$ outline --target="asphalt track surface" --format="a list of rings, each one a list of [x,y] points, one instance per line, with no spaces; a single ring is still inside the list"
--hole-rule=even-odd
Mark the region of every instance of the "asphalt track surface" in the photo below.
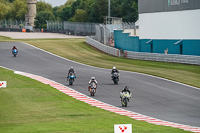
[[[114,85],[111,79],[110,75],[111,69],[104,69],[92,67],[85,65],[80,64],[75,62],[63,59],[40,50],[28,45],[22,43],[12,42],[0,42],[0,66],[6,67],[12,69],[19,71],[26,72],[38,75],[53,80],[62,84],[68,86],[66,79],[68,69],[72,66],[74,67],[77,77],[75,81],[73,86],[69,86],[71,88],[89,96],[89,93],[87,89],[88,85],[88,82],[92,76],[96,77],[98,83],[98,87],[96,95],[93,98],[112,105],[122,108],[119,99],[119,94],[122,89],[125,85],[128,85],[133,93],[133,96],[128,104],[128,107],[123,107],[124,109],[136,112],[145,115],[167,121],[188,125],[200,127],[200,89],[173,82],[159,78],[142,74],[123,71],[120,71],[120,81],[118,85]],[[16,58],[14,58],[11,52],[11,48],[15,45],[18,48],[19,52]]]

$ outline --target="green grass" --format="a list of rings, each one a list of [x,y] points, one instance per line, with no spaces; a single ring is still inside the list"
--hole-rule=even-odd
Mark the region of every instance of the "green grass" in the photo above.
[[[86,64],[98,67],[106,68],[110,68],[110,69],[114,66],[121,70],[125,70],[130,71],[144,73],[176,81],[190,85],[195,86],[200,88],[200,66],[194,65],[189,65],[173,63],[158,62],[150,61],[143,61],[114,57],[103,53],[97,50],[89,45],[85,43],[85,39],[53,39],[49,40],[45,39],[40,40],[36,39],[38,40],[20,40],[28,43],[53,53],[72,60]]]
[[[0,67],[0,81],[7,81],[7,88],[0,88],[0,133],[65,133],[114,133],[114,124],[133,124],[133,133],[180,133],[187,132],[180,129],[162,126],[158,126],[141,121],[134,120],[128,117],[119,115],[114,113],[97,108],[84,103],[77,100],[68,96],[49,86],[41,83],[32,79],[22,76],[14,74],[13,71],[7,70]]]
[[[12,41],[12,39],[8,37],[0,36],[0,42],[11,41]]]

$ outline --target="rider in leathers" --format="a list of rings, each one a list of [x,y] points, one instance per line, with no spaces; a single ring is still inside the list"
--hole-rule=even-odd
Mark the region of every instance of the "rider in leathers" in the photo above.
[[[92,82],[94,82],[96,85],[97,86],[97,79],[96,81],[95,77],[91,77],[91,80],[89,81],[88,92],[90,88]],[[97,87],[95,88],[97,89]]]
[[[16,48],[17,52],[18,52],[17,48],[15,47],[17,46],[13,46],[12,50],[12,54],[14,49],[15,50]]]
[[[128,92],[130,96],[131,99],[131,95],[132,95],[130,90],[128,86],[125,86],[121,92],[121,93],[126,92]],[[120,96],[120,100],[122,100],[122,96]]]
[[[74,73],[76,79],[76,77],[75,72],[72,66],[71,67],[68,72],[67,81],[69,77],[70,72],[71,73]]]
[[[113,75],[115,72],[118,73],[120,72],[115,68],[117,67],[113,67],[112,71],[111,72],[111,76],[113,80]]]

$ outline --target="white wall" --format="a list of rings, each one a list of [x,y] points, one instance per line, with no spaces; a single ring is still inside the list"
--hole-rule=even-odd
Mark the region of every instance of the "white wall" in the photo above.
[[[123,33],[129,33],[129,36],[139,36],[139,30],[137,29],[124,29]]]
[[[191,10],[179,11],[167,12],[149,13],[139,14],[139,25],[140,35],[140,39],[200,39],[200,9],[196,9],[198,10]]]

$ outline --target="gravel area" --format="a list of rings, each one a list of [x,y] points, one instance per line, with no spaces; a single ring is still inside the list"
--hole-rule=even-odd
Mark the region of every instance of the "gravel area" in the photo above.
[[[35,39],[50,38],[86,38],[83,36],[78,36],[68,35],[56,33],[43,33],[39,32],[31,33],[33,32],[28,33],[20,32],[0,32],[0,36],[4,36],[9,37],[13,39]]]

